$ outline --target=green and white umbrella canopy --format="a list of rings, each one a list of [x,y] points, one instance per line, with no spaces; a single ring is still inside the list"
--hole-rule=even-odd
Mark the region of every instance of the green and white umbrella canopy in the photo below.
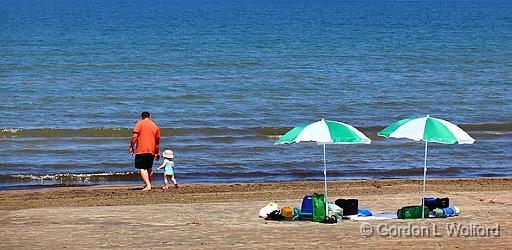
[[[401,120],[390,125],[378,133],[379,136],[398,138],[408,138],[417,141],[434,142],[448,144],[458,143],[459,144],[473,144],[475,140],[464,131],[455,125],[442,119],[434,118],[427,115],[426,117],[414,118],[409,118]]]
[[[398,121],[390,125],[377,133],[380,136],[398,138],[406,138],[418,141],[423,140],[425,144],[423,180],[423,196],[425,196],[426,190],[427,156],[427,152],[428,142],[434,142],[446,144],[452,144],[456,143],[461,144],[472,144],[476,141],[464,131],[457,126],[451,123],[441,119],[430,117],[428,114],[426,117],[414,118],[409,118]],[[422,205],[424,201],[422,198]]]
[[[358,130],[350,125],[335,121],[330,121],[322,119],[322,120],[316,122],[303,124],[292,129],[282,136],[275,144],[289,144],[310,141],[316,142],[323,145],[324,175],[324,188],[325,196],[324,196],[326,207],[326,216],[327,214],[327,183],[326,179],[327,173],[326,169],[325,144],[348,144],[361,143],[368,144],[372,141]]]
[[[371,140],[358,130],[352,126],[347,124],[335,121],[331,121],[322,119],[322,120],[316,122],[303,124],[296,127],[289,131],[278,140],[274,144],[287,144],[296,143],[304,141],[312,141],[324,144],[340,144],[363,143],[369,144]]]

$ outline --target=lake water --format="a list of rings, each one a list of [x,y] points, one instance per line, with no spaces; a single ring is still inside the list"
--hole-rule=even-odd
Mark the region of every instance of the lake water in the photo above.
[[[321,180],[323,176],[322,147],[313,143],[273,146],[275,139],[294,126],[323,118],[352,124],[374,140],[371,145],[327,145],[328,178],[332,180],[359,178],[418,178],[422,176],[424,143],[407,140],[377,138],[376,132],[398,119],[429,114],[459,125],[477,140],[473,145],[456,145],[429,144],[428,178],[512,176],[512,1],[472,1],[458,0],[436,1],[393,1],[353,0],[341,1],[155,0],[0,0],[0,175],[0,188],[33,187],[49,185],[140,184],[128,147],[131,130],[141,111],[149,111],[162,130],[161,148],[171,148],[175,151],[176,176],[179,182],[233,182]]]

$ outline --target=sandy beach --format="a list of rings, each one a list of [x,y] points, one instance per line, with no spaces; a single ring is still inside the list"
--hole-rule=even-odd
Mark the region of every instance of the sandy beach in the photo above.
[[[14,190],[0,191],[0,245],[0,249],[69,248],[180,248],[319,248],[464,248],[510,248],[512,241],[510,231],[512,227],[512,178],[481,178],[477,179],[436,179],[427,181],[428,196],[449,197],[452,204],[461,207],[461,216],[451,218],[420,220],[401,220],[343,221],[332,225],[301,221],[267,221],[258,217],[258,210],[270,201],[276,202],[281,206],[300,207],[301,200],[304,195],[323,191],[323,182],[242,183],[238,184],[184,184],[181,188],[166,192],[155,189],[150,192],[139,191],[137,186],[64,187],[30,190]],[[421,180],[354,180],[329,182],[329,200],[340,198],[359,198],[359,208],[366,208],[375,213],[394,212],[402,206],[419,204]],[[420,234],[411,234],[416,229],[421,230]]]

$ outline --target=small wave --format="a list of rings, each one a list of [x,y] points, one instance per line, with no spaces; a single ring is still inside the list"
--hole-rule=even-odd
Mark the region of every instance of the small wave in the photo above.
[[[512,132],[512,123],[507,123],[499,124],[489,123],[487,124],[461,124],[460,127],[465,130],[470,131],[487,131],[506,132]]]
[[[106,172],[102,173],[66,173],[50,175],[46,174],[46,175],[16,174],[18,175],[0,175],[0,182],[23,182],[46,181],[51,181],[57,183],[77,183],[102,182],[125,181],[131,181],[139,179],[138,174],[134,172]]]
[[[274,136],[281,135],[285,133],[292,128],[290,127],[257,127],[253,129],[260,135],[270,136]]]
[[[0,138],[42,138],[65,137],[129,137],[132,133],[132,128],[81,128],[77,129],[57,128],[40,128],[34,129],[12,128],[5,128],[0,130]],[[273,138],[277,137],[285,133],[293,127],[278,127],[260,126],[258,127],[235,128],[225,127],[180,128],[161,128],[161,135],[232,135],[254,135]],[[512,134],[512,123],[495,124],[490,123],[488,124],[463,124],[459,126],[469,133],[498,135],[505,135]],[[373,138],[378,138],[374,135],[380,130],[385,126],[368,126],[366,127],[356,127],[364,133]]]
[[[49,128],[28,129],[16,128],[11,129],[2,129],[0,132],[0,137],[7,138],[15,138],[19,137],[24,138],[41,138],[64,137],[128,137],[131,133],[131,129],[125,128],[91,128],[71,129]]]
[[[187,173],[186,177],[189,178],[197,178],[201,179],[216,178],[226,178],[241,179],[248,178],[265,177],[272,178],[270,177],[275,177],[279,175],[282,175],[282,173],[275,173],[259,171],[251,172],[244,172],[222,171],[211,171],[206,174],[204,173]]]
[[[8,134],[7,133],[13,134],[17,133],[21,130],[23,129],[10,128],[12,129],[2,129],[1,131],[2,135],[4,133]]]

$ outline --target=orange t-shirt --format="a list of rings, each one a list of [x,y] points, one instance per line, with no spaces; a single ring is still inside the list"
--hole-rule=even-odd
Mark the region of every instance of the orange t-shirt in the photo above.
[[[133,132],[138,134],[136,145],[137,145],[136,150],[136,154],[140,154],[147,153],[155,154],[157,153],[155,149],[156,144],[156,140],[160,138],[160,129],[151,119],[147,118],[146,119],[140,120],[136,123],[134,127]]]

